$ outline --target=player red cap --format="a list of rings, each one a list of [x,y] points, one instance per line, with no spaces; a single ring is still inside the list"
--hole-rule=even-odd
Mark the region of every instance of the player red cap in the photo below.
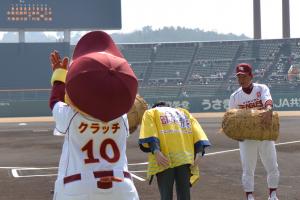
[[[252,66],[250,64],[246,63],[241,63],[237,65],[236,68],[236,75],[240,74],[244,74],[249,75],[252,77],[253,77],[252,70]]]
[[[94,31],[86,34],[80,39],[75,48],[73,55],[73,59],[68,71],[66,79],[66,93],[72,105],[84,113],[106,122],[110,121],[128,112],[133,104],[137,93],[138,83],[137,79],[132,69],[119,50],[112,39],[107,33],[100,31]]]

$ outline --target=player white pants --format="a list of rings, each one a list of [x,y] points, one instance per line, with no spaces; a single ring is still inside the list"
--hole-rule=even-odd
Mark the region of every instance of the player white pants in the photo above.
[[[243,142],[239,142],[241,160],[243,171],[242,178],[242,182],[245,192],[254,192],[254,176],[257,160],[257,155],[259,154],[263,165],[267,173],[267,182],[269,188],[277,188],[279,181],[279,173],[277,161],[277,157],[275,145],[274,141],[270,141],[244,140]]]
[[[55,181],[55,190],[53,200],[97,200],[101,199],[110,200],[139,200],[138,194],[132,180],[124,177],[124,181],[120,182],[113,182],[113,187],[108,189],[101,189],[97,188],[97,182],[98,180],[92,177],[82,177],[84,179],[65,184],[64,185],[63,180],[59,179]]]

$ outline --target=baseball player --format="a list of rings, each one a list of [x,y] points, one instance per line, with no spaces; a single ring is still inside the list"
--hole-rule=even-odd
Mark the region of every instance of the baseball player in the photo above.
[[[55,123],[55,131],[65,134],[63,147],[59,164],[58,175],[55,185],[54,196],[53,200],[94,200],[98,199],[115,200],[138,200],[139,198],[130,173],[128,171],[126,152],[126,140],[128,133],[128,122],[126,114],[133,104],[137,91],[137,80],[132,70],[108,34],[101,31],[94,31],[87,34],[81,38],[75,48],[72,62],[67,70],[68,58],[61,60],[58,52],[54,51],[50,56],[53,71],[52,80],[52,90],[49,103],[52,110]]]
[[[269,200],[278,200],[276,193],[276,190],[278,186],[279,178],[279,173],[275,146],[275,142],[266,140],[262,141],[252,140],[245,140],[239,142],[241,162],[243,171],[242,178],[242,183],[246,194],[247,200],[254,200],[253,191],[254,193],[254,176],[257,160],[257,154],[259,154],[262,162],[267,172],[267,180],[269,191]],[[264,126],[270,126],[272,121],[272,98],[268,87],[263,84],[252,83],[253,74],[252,73],[252,65],[245,63],[241,63],[236,66],[236,75],[238,82],[241,87],[234,92],[230,97],[229,105],[229,109],[264,109],[267,111],[262,116],[262,122]]]

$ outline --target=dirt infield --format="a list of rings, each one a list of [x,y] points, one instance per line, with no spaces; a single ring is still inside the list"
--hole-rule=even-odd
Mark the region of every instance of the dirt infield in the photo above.
[[[43,200],[52,199],[51,191],[56,177],[57,169],[63,138],[58,136],[53,136],[53,129],[54,125],[51,118],[38,118],[45,121],[24,119],[20,119],[13,121],[0,120],[0,200],[15,200],[19,199],[32,200]],[[222,114],[218,112],[218,116],[201,113],[196,115],[209,138],[213,146],[207,150],[206,156],[202,158],[201,166],[201,180],[192,189],[192,200],[239,200],[244,199],[241,183],[241,166],[239,156],[238,143],[219,133]],[[300,200],[300,136],[299,132],[300,128],[300,117],[299,112],[288,112],[284,114],[280,113],[281,119],[280,138],[276,141],[277,147],[279,168],[281,175],[279,190],[279,196],[280,200]],[[127,151],[129,165],[129,169],[134,176],[134,181],[139,193],[141,200],[158,200],[159,196],[156,182],[156,178],[150,186],[145,179],[146,175],[146,154],[140,151],[137,144],[138,134],[134,134],[128,138]],[[267,200],[266,173],[260,161],[258,161],[255,179],[255,194],[258,200]]]

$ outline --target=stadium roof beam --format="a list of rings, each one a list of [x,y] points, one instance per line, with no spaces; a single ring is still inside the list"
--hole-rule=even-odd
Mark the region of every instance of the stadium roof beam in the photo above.
[[[18,37],[19,43],[24,43],[25,41],[25,30],[23,29],[19,29],[18,33]]]
[[[71,39],[71,30],[69,29],[65,29],[64,32],[64,40],[63,38],[64,42],[66,42],[70,43]]]
[[[260,4],[260,0],[253,0],[253,22],[254,34],[253,38],[256,39],[261,39],[261,13]]]
[[[285,38],[290,38],[290,19],[289,4],[289,0],[282,0],[282,37]]]

